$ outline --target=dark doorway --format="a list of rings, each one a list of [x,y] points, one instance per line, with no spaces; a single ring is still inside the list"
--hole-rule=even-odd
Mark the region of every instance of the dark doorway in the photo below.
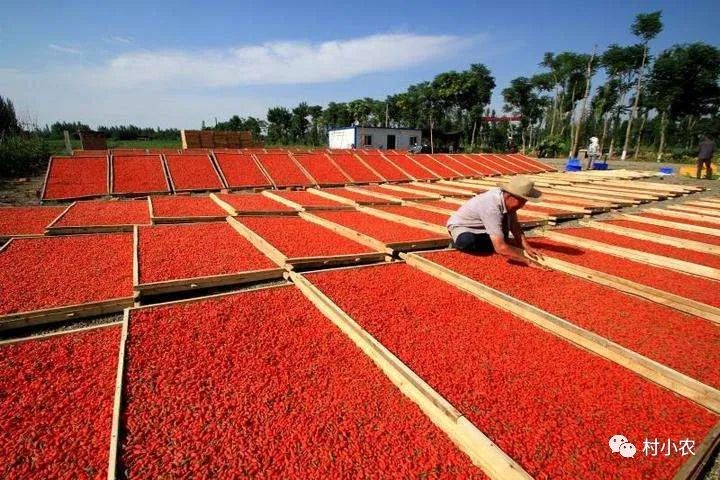
[[[386,149],[390,150],[394,150],[396,146],[396,139],[395,135],[387,135]]]

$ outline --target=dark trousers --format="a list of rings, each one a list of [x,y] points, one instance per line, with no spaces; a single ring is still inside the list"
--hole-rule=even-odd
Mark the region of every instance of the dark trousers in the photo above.
[[[696,178],[699,179],[701,178],[701,174],[702,166],[704,165],[706,169],[706,179],[711,179],[712,175],[711,158],[707,159],[697,159],[697,165]]]
[[[457,239],[453,241],[455,248],[461,251],[479,253],[494,253],[494,248],[490,236],[487,234],[476,234],[469,232],[465,232],[458,235]]]

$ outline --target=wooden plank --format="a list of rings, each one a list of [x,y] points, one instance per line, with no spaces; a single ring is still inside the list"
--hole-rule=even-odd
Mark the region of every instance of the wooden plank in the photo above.
[[[262,163],[254,153],[252,153],[251,156],[257,167],[271,184],[273,189],[278,189],[277,185],[274,180],[269,173]]]
[[[361,156],[356,153],[352,152],[351,154],[357,159],[357,161],[363,165],[376,175],[379,178],[383,180],[381,181],[388,182],[388,180],[384,177],[377,171],[373,168],[368,163],[363,160]]]
[[[538,190],[543,194],[558,195],[574,197],[580,198],[585,200],[605,202],[613,205],[613,207],[622,207],[638,205],[642,202],[639,200],[602,195],[584,192],[578,192],[566,190],[560,190],[553,188],[538,187]]]
[[[437,205],[429,205],[423,202],[405,201],[404,200],[403,205],[409,206],[420,209],[436,213],[444,214],[448,215],[452,215],[457,210],[448,209],[436,206]]]
[[[662,183],[641,181],[625,180],[611,180],[603,179],[602,182],[607,185],[632,186],[638,189],[647,189],[651,190],[654,189],[662,191],[670,191],[678,193],[687,193],[703,191],[705,188],[695,186],[674,184],[670,183]]]
[[[720,228],[717,229],[698,225],[694,225],[680,222],[674,222],[670,220],[663,220],[622,213],[621,214],[622,218],[632,221],[661,226],[691,232],[717,236],[720,236]]]
[[[419,182],[412,182],[410,186],[420,186],[425,189],[429,189],[437,191],[438,195],[447,196],[452,196],[473,197],[477,195],[477,193],[467,188],[462,188],[444,183],[437,182],[420,184]],[[440,182],[445,182],[444,180]]]
[[[113,410],[109,451],[107,477],[108,480],[115,480],[117,476],[118,465],[117,460],[119,445],[120,422],[122,401],[125,355],[128,332],[129,310],[125,309],[123,318],[120,342],[119,346],[115,388],[113,400]]]
[[[294,257],[286,259],[286,268],[292,270],[303,270],[348,265],[357,265],[367,263],[383,262],[387,254],[383,252],[372,252],[368,253],[361,253],[319,257]]]
[[[390,189],[388,189],[389,193],[387,194],[371,191],[363,190],[362,188],[350,186],[346,186],[345,189],[358,193],[391,201],[401,203],[403,199],[390,193]],[[435,199],[435,197],[430,197],[429,195],[428,199]]]
[[[701,207],[707,209],[720,210],[720,203],[712,201],[706,201],[702,198],[698,199],[684,202],[683,205],[690,206]]]
[[[388,220],[412,227],[418,228],[449,237],[448,229],[445,227],[408,217],[368,207],[358,206],[357,210],[379,218]]]
[[[693,205],[679,204],[677,205],[667,205],[663,207],[668,210],[677,211],[681,212],[694,214],[698,215],[714,217],[720,217],[720,210],[710,208],[706,208],[700,207]]]
[[[692,189],[686,188],[681,185],[665,184],[661,184],[639,181],[618,181],[603,179],[593,179],[590,183],[607,188],[614,187],[629,188],[635,190],[663,193],[664,194],[672,194],[672,196],[678,196],[697,191]]]
[[[11,344],[20,343],[27,341],[41,340],[67,334],[80,333],[85,331],[92,330],[114,326],[121,325],[123,321],[114,321],[111,322],[63,330],[46,333],[43,334],[9,338],[4,340],[0,340],[0,346]]]
[[[240,285],[248,283],[278,279],[282,278],[283,270],[281,267],[276,269],[269,269],[248,271],[229,274],[216,275],[147,283],[141,283],[137,285],[137,292],[142,296],[148,296],[211,288],[234,285]]]
[[[272,216],[293,215],[297,215],[298,211],[277,211],[271,210],[265,211],[239,212],[230,204],[217,197],[215,193],[210,193],[210,198],[212,198],[214,202],[224,210],[231,216]],[[226,217],[222,217],[224,221]]]
[[[262,237],[232,216],[228,216],[226,219],[227,223],[236,231],[250,242],[255,247],[279,266],[284,267],[288,258]]]
[[[564,234],[553,231],[544,231],[537,234],[543,236],[555,241],[582,248],[587,248],[620,257],[660,267],[674,270],[716,280],[720,280],[720,270],[715,268],[653,254],[637,250],[611,245],[596,241]]]
[[[637,239],[649,241],[661,244],[700,252],[708,254],[720,255],[720,246],[661,234],[629,228],[597,221],[589,221],[587,222],[582,222],[582,225],[600,230],[622,235]]]
[[[673,478],[673,480],[699,480],[705,468],[711,460],[715,451],[720,447],[720,422],[718,422],[696,449],[694,454],[683,464]]]
[[[404,200],[402,193],[409,193],[415,196],[420,196],[414,200],[419,200],[423,199],[428,200],[436,200],[442,197],[439,193],[432,193],[425,190],[415,189],[410,186],[389,184],[382,184],[378,186],[389,190],[388,194],[392,196],[394,192],[393,198],[396,198],[400,200]],[[422,182],[414,182],[408,185],[418,184]],[[429,181],[422,184],[430,185]],[[381,192],[380,195],[384,195]]]
[[[139,254],[140,256],[139,247],[139,228],[137,225],[133,227],[133,282],[134,298],[137,298],[139,294],[138,288],[139,282]]]
[[[410,265],[469,293],[496,307],[507,311],[557,336],[626,368],[642,377],[689,399],[716,413],[720,413],[720,391],[666,366],[619,345],[599,335],[584,329],[563,319],[462,275],[415,254],[400,254],[402,258]]]
[[[539,261],[542,265],[555,270],[581,278],[628,293],[688,314],[700,317],[720,325],[720,308],[706,304],[619,277],[544,255],[543,259]]]
[[[575,186],[571,187],[560,185],[555,185],[551,189],[561,191],[567,191],[581,193],[587,193],[597,195],[622,198],[642,201],[647,202],[660,199],[660,197],[653,195],[630,192],[624,192],[597,188],[583,187],[579,187]]]
[[[687,220],[691,220],[712,223],[718,224],[718,228],[720,228],[720,218],[710,216],[680,212],[665,209],[655,208],[649,208],[643,211],[645,212],[652,213],[669,217],[682,218]]]
[[[658,199],[666,199],[670,197],[678,197],[684,193],[668,190],[662,190],[655,188],[639,188],[632,185],[617,185],[608,183],[606,180],[593,180],[588,184],[582,186],[586,188],[599,188],[597,189],[637,194],[644,194],[658,197]],[[641,182],[633,182],[636,184]]]
[[[367,197],[367,200],[357,200],[337,195],[320,189],[310,188],[307,191],[316,195],[346,204],[346,205],[359,206],[386,205],[399,205],[403,202],[400,200],[388,200],[377,197]]]
[[[423,411],[428,418],[436,425],[479,467],[492,478],[499,480],[532,479],[525,471],[468,420],[451,404],[384,346],[371,335],[303,276],[290,272],[290,278],[309,300],[365,354],[369,357],[388,378],[398,388]]]
[[[385,245],[386,244],[374,238],[356,231],[352,229],[306,212],[300,212],[299,216],[304,219],[330,229],[337,233],[368,247],[381,252],[392,254],[393,250]]]
[[[265,189],[261,194],[288,207],[301,211],[326,210],[350,210],[354,209],[355,205],[349,205],[346,203],[342,202],[342,204],[335,205],[319,206],[311,205],[305,206],[299,203],[293,201],[273,192]]]
[[[174,194],[174,193],[178,193],[175,187],[174,182],[170,173],[169,167],[167,161],[166,155],[162,154],[161,156],[163,169],[165,173],[166,179],[170,187],[170,192]]]
[[[48,324],[119,312],[125,308],[132,305],[133,301],[133,297],[112,299],[98,302],[93,302],[39,310],[22,312],[0,316],[0,330],[8,330],[32,326]]]

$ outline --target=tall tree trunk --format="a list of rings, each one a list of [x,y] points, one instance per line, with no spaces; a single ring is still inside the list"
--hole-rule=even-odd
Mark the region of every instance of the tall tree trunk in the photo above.
[[[608,125],[609,121],[609,117],[605,116],[603,119],[603,129],[600,140],[599,141],[599,152],[602,157],[602,154],[604,143],[607,133]]]
[[[434,127],[433,123],[432,114],[430,116],[430,120],[429,124],[430,128],[430,138],[431,150],[431,154],[434,154],[434,148],[433,131],[433,127]]]
[[[666,137],[667,116],[667,112],[664,110],[662,113],[661,117],[660,140],[657,157],[657,162],[661,162],[662,157],[665,145]]]
[[[525,129],[521,129],[522,148],[522,150],[521,150],[523,155],[525,154],[526,142],[526,140]]]
[[[552,113],[550,133],[550,136],[553,136],[555,130],[556,118],[556,111],[559,110],[558,105],[558,96],[559,94],[558,87],[556,84],[555,90],[555,94],[553,100]]]
[[[689,115],[688,118],[687,132],[687,136],[688,140],[686,146],[687,150],[692,148],[694,143],[693,141],[693,137],[691,133],[694,125],[694,119],[692,115]]]
[[[643,114],[642,120],[640,126],[638,130],[637,138],[633,157],[634,160],[637,160],[639,152],[642,137],[642,133],[647,119],[647,111]]]
[[[647,43],[646,43],[644,48],[643,57],[640,69],[638,71],[638,75],[636,87],[636,93],[632,110],[628,120],[625,138],[621,160],[625,160],[627,156],[627,152],[629,144],[632,122],[637,113],[641,91],[641,87],[642,77],[644,70],[648,48]]]
[[[613,156],[615,137],[615,131],[619,117],[616,117],[612,119],[610,127],[610,136],[611,140],[608,153],[608,160],[611,160]]]
[[[573,142],[570,154],[571,158],[577,156],[581,128],[584,115],[585,115],[586,107],[591,85],[592,63],[594,61],[596,46],[594,46],[592,54],[588,62],[586,72],[586,83],[585,90],[580,113],[575,129]]]
[[[474,150],[476,134],[477,126],[477,119],[475,119],[473,123],[473,126],[471,140],[471,150]]]

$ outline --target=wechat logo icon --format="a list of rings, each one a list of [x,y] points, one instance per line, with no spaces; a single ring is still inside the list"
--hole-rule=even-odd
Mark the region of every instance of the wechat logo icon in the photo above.
[[[618,434],[610,437],[608,444],[610,448],[612,453],[619,453],[621,457],[627,458],[631,458],[635,456],[636,451],[636,447],[631,443],[628,440],[625,436]]]

